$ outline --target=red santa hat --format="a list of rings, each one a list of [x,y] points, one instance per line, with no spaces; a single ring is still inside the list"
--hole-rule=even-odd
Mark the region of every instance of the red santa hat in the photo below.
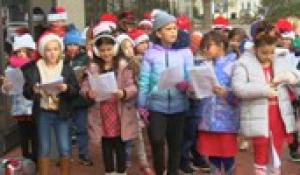
[[[106,23],[106,25],[110,26],[114,29],[116,29],[118,20],[116,16],[114,14],[110,13],[105,13],[101,15],[99,19],[100,23]]]
[[[220,16],[216,17],[213,21],[213,23],[212,28],[215,29],[229,29],[229,31],[232,27],[230,25],[229,21],[226,17]]]
[[[139,27],[143,26],[147,26],[152,28],[153,26],[152,22],[151,13],[147,12],[145,12],[143,16],[144,16],[144,19],[140,21],[138,25]]]
[[[187,16],[178,16],[176,19],[177,25],[180,30],[189,31],[191,29],[191,25],[190,20]]]
[[[48,15],[48,21],[51,22],[57,21],[60,20],[67,20],[67,14],[64,7],[59,6],[57,7],[52,7],[50,13]]]
[[[49,33],[44,33],[40,38],[38,42],[38,50],[41,56],[43,57],[45,56],[44,52],[45,54],[45,46],[51,41],[57,41],[60,45],[61,52],[65,51],[64,50],[64,46],[62,38],[55,34],[48,32]]]
[[[280,19],[276,22],[275,27],[276,31],[278,31],[284,39],[285,38],[292,39],[292,41],[295,37],[295,33],[294,33],[292,24],[286,19]]]
[[[132,11],[126,11],[122,12],[119,16],[119,20],[125,20],[126,22],[130,22],[134,23],[135,19],[135,17]]]
[[[147,41],[149,41],[149,36],[146,34],[141,30],[137,29],[134,29],[129,32],[128,33],[128,34],[131,38],[133,41],[135,46],[136,46],[141,43]]]
[[[106,33],[112,33],[116,28],[109,23],[104,22],[100,22],[95,26],[94,27],[92,31],[93,35],[93,37],[95,37],[99,35],[99,34]]]

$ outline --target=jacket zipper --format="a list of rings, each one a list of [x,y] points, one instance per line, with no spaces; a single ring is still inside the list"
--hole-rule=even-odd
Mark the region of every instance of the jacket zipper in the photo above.
[[[166,51],[165,56],[165,68],[168,68],[169,66],[169,60],[168,55],[168,51]],[[168,110],[170,113],[170,109],[171,97],[170,90],[166,90],[168,91]]]

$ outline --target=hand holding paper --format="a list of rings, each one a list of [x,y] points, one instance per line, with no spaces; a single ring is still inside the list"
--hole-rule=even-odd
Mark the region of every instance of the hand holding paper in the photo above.
[[[179,83],[183,81],[182,70],[181,66],[175,66],[177,67],[173,67],[167,68],[161,73],[158,85],[158,89],[163,90],[165,90],[173,88]]]

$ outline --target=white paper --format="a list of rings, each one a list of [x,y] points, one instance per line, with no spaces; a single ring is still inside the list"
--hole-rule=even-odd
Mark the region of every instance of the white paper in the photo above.
[[[8,93],[11,95],[15,94],[19,94],[23,92],[23,86],[25,82],[22,71],[20,69],[14,68],[7,68],[5,71],[5,77],[7,78],[8,82],[12,84],[12,88],[10,92]]]
[[[214,96],[213,89],[214,86],[218,85],[218,80],[217,82],[216,76],[213,70],[210,66],[209,64],[203,64],[205,65],[192,67],[189,71],[190,79],[191,79],[191,83],[195,92],[195,96],[199,99]]]
[[[115,76],[114,72],[110,72],[108,73],[107,73],[99,75],[90,75],[89,78],[89,82],[92,89],[92,90],[96,91],[97,95],[96,101],[99,102],[106,100],[110,98],[112,93],[118,90],[117,82]]]
[[[167,68],[161,73],[158,85],[158,89],[161,90],[165,90],[169,89],[174,88],[176,84],[182,81],[183,81],[182,68],[181,66],[175,66],[177,67],[173,67]]]
[[[40,84],[40,87],[42,90],[52,94],[56,94],[60,91],[59,90],[57,86],[63,83],[64,78],[62,77],[58,77],[58,78],[52,81],[46,83]]]

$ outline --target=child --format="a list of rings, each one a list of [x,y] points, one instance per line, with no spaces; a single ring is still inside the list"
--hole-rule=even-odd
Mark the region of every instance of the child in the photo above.
[[[199,169],[203,172],[209,172],[210,169],[208,164],[204,158],[204,157],[199,154],[198,153],[196,149],[196,144],[198,128],[198,124],[201,119],[201,117],[200,116],[195,114],[197,107],[197,99],[194,98],[194,95],[190,94],[190,108],[187,116],[185,122],[184,136],[183,138],[181,152],[180,169],[185,173],[189,174],[194,172],[194,169]],[[202,33],[198,31],[194,31],[191,35],[191,43],[190,47],[193,53],[194,57],[194,64],[195,66],[201,64],[202,62],[201,58],[199,56],[199,49],[202,37]]]
[[[22,92],[16,92],[12,94],[10,92],[12,89],[11,82],[9,82],[6,78],[2,87],[3,92],[7,94],[11,94],[12,100],[11,115],[17,120],[18,126],[21,136],[21,144],[22,154],[24,158],[31,159],[36,162],[37,160],[37,142],[36,129],[35,122],[32,117],[32,101],[28,100],[23,96]],[[7,70],[18,69],[22,68],[26,64],[33,60],[31,56],[32,51],[36,49],[36,46],[31,35],[27,34],[23,34],[14,38],[13,48],[14,54],[9,58]]]
[[[124,64],[115,57],[114,48],[116,42],[113,36],[105,34],[106,35],[100,35],[95,39],[94,48],[96,50],[95,57],[95,62],[99,73],[102,74],[109,72],[113,72],[115,73],[118,86],[118,90],[112,94],[111,98],[100,102],[100,112],[102,127],[102,151],[105,169],[105,174],[113,174],[116,172],[119,174],[126,174],[126,161],[125,142],[123,141],[131,140],[137,137],[138,130],[136,120],[136,114],[135,99],[137,92],[137,87],[134,82],[133,73],[129,65]],[[96,92],[89,88],[87,91],[81,91],[90,99],[96,99]],[[114,159],[116,156],[116,162]]]
[[[76,129],[77,143],[79,151],[79,159],[82,164],[88,166],[92,166],[93,162],[89,158],[88,150],[89,146],[89,143],[87,127],[87,120],[88,108],[90,104],[84,97],[78,96],[72,101],[74,109],[72,112],[73,117],[72,118],[72,125],[74,125]],[[75,73],[77,80],[80,85],[82,82],[82,76],[85,68],[88,64],[88,59],[86,53],[81,49],[82,41],[80,32],[76,29],[74,25],[69,25],[67,31],[64,37],[65,53],[65,59],[70,66],[71,66]]]
[[[243,52],[244,48],[243,47],[244,42],[247,42],[248,38],[245,30],[241,28],[233,28],[230,32],[229,30],[228,39],[228,52],[234,52],[237,56],[239,58]]]
[[[172,45],[176,42],[178,31],[176,23],[176,18],[164,11],[158,10],[154,16],[153,27],[155,38],[155,43],[149,49],[144,56],[139,77],[139,92],[138,103],[140,115],[144,118],[145,122],[149,123],[149,128],[148,132],[152,149],[155,171],[157,175],[162,175],[165,170],[165,161],[164,157],[165,153],[164,149],[165,141],[166,139],[169,152],[168,157],[168,163],[167,174],[172,175],[177,175],[178,173],[180,160],[180,150],[182,139],[184,126],[185,114],[188,108],[188,100],[185,93],[188,86],[187,77],[187,68],[192,65],[193,59],[192,53],[188,48],[178,49],[173,49]],[[167,90],[158,90],[158,84],[159,78],[163,70],[167,69],[169,67],[175,67],[177,66],[182,67],[181,74],[183,78],[182,81],[172,88]],[[173,75],[177,77],[181,75]]]
[[[230,175],[235,174],[235,169],[234,158],[237,152],[237,134],[239,130],[239,113],[238,106],[236,103],[236,99],[231,90],[231,75],[226,71],[227,67],[231,65],[236,60],[236,56],[228,55],[224,56],[225,51],[224,47],[225,43],[221,34],[215,30],[204,35],[200,47],[200,51],[205,61],[201,64],[212,65],[218,83],[213,88],[214,96],[200,99],[196,114],[201,116],[201,120],[198,129],[199,129],[197,143],[197,150],[202,155],[208,156],[211,167],[211,174],[218,175],[216,174],[221,174],[222,168],[224,166],[225,174]]]
[[[295,130],[295,118],[290,98],[290,86],[299,82],[299,74],[296,69],[291,67],[284,56],[279,56],[274,54],[275,47],[277,38],[265,31],[261,31],[256,34],[254,41],[254,52],[250,52],[241,57],[234,68],[232,81],[235,94],[241,99],[241,132],[246,136],[252,138],[254,149],[254,167],[255,175],[264,175],[268,174],[277,175],[281,174],[280,171],[280,164],[273,162],[277,157],[281,155],[283,143],[286,141],[291,141],[292,134]],[[273,165],[268,166],[269,162]]]
[[[70,103],[78,94],[79,88],[73,70],[63,60],[63,54],[64,46],[62,41],[59,36],[52,34],[44,34],[39,41],[39,52],[42,57],[35,63],[29,65],[24,72],[25,83],[23,95],[28,99],[33,100],[33,115],[37,120],[39,151],[39,172],[41,175],[45,175],[49,174],[49,159],[51,146],[50,145],[51,130],[54,129],[61,160],[60,163],[60,175],[70,175],[70,162],[71,148],[69,136],[69,120],[72,109],[72,105]],[[44,88],[41,88],[40,84],[45,84],[54,81],[61,77],[63,78],[63,82],[56,85],[52,90]]]

